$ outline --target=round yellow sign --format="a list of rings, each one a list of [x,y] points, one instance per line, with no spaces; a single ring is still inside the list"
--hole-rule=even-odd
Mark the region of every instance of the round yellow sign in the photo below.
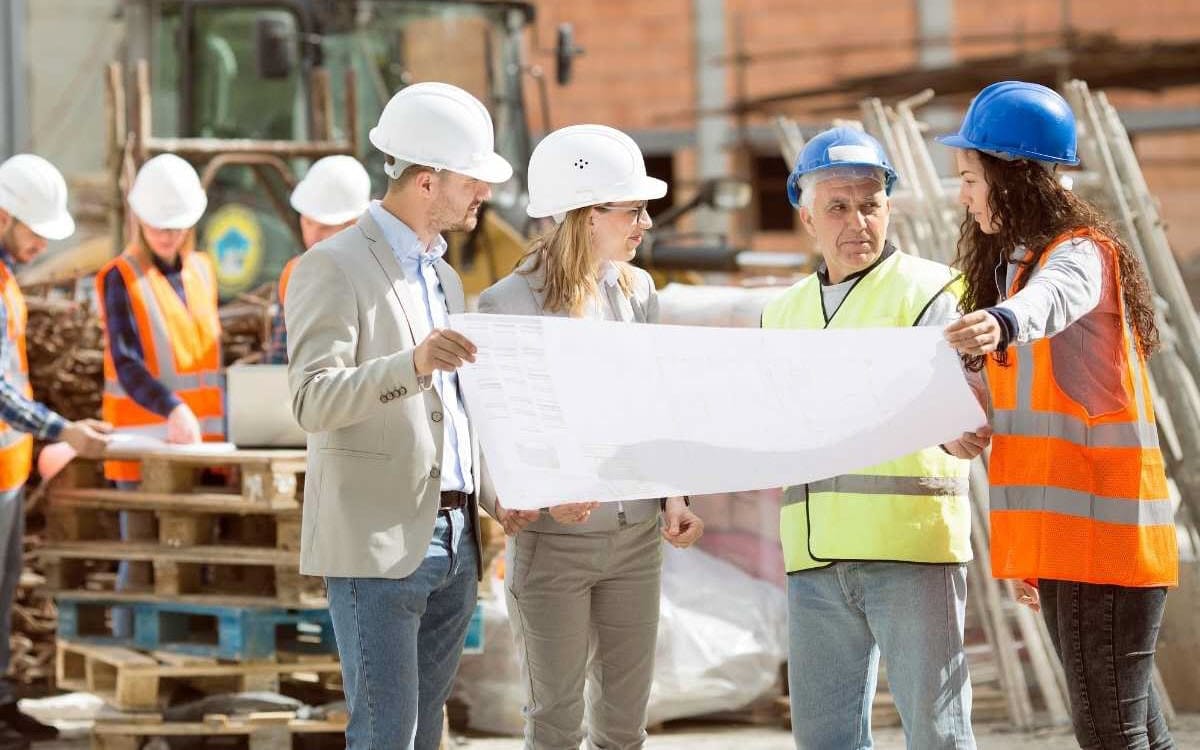
[[[261,225],[253,212],[240,205],[231,203],[221,207],[212,215],[205,229],[206,248],[215,263],[219,287],[223,298],[248,288],[258,276],[263,260],[263,235]]]

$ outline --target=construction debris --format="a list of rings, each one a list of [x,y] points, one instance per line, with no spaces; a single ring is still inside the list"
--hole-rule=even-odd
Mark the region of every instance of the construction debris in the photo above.
[[[35,399],[71,420],[100,416],[103,383],[103,350],[102,331],[98,316],[90,306],[65,299],[28,297],[28,320],[26,338],[31,381]]]

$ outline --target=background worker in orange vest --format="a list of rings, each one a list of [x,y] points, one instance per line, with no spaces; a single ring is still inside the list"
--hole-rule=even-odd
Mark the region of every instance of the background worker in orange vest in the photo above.
[[[105,333],[103,415],[117,430],[181,444],[223,440],[223,395],[216,273],[210,257],[195,250],[195,226],[207,207],[207,199],[194,168],[178,156],[163,154],[148,160],[138,172],[127,200],[140,228],[123,254],[109,262],[97,276],[97,291]],[[139,463],[110,461],[105,464],[105,475],[122,489],[133,489],[141,479]],[[140,538],[152,534],[151,519],[121,513],[122,538]],[[132,581],[128,563],[119,565],[117,586],[120,591],[149,581]],[[128,612],[114,613],[114,624],[120,636],[129,635]]]
[[[352,156],[334,155],[317,160],[291,193],[290,202],[298,214],[302,238],[305,250],[349,227],[366,211],[370,201],[370,178],[362,164]],[[271,340],[265,353],[264,362],[268,364],[287,364],[287,342],[284,308],[288,282],[301,255],[297,255],[286,264],[279,278],[277,307],[273,316]]]
[[[1140,263],[1097,209],[1077,197],[1059,181],[1054,164],[1076,164],[1076,126],[1070,106],[1053,90],[1030,83],[1005,82],[986,87],[971,103],[959,133],[939,140],[954,147],[962,184],[959,199],[969,213],[959,243],[959,263],[968,282],[963,318],[946,329],[946,338],[978,368],[986,363],[994,431],[990,467],[993,576],[1015,580],[1019,601],[1042,611],[1066,674],[1076,737],[1083,748],[1173,748],[1152,684],[1155,645],[1167,589],[1178,582],[1176,534],[1146,372],[1146,359],[1159,345],[1150,293]]]
[[[9,641],[12,604],[22,567],[24,519],[24,486],[30,474],[34,436],[45,441],[64,440],[74,452],[93,458],[102,456],[110,427],[93,419],[69,422],[48,407],[32,400],[25,350],[26,306],[14,274],[17,265],[28,263],[47,248],[47,241],[65,239],[74,232],[74,222],[67,210],[67,187],[61,173],[45,159],[31,154],[18,154],[0,164],[0,290],[4,304],[0,305],[0,482],[0,677],[7,673],[10,659]],[[0,750],[27,748],[31,740],[54,738],[58,731],[19,712],[10,684],[0,679]]]

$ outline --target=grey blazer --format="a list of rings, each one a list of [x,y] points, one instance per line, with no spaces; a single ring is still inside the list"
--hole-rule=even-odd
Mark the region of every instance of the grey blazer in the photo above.
[[[544,309],[545,296],[542,292],[544,277],[540,270],[528,274],[520,272],[532,267],[533,259],[527,259],[513,272],[484,291],[479,298],[478,311],[484,313],[519,315],[541,315],[566,317],[565,312],[549,312]],[[539,519],[528,526],[529,530],[547,533],[565,533],[569,534],[616,530],[620,525],[618,511],[624,511],[626,524],[633,524],[657,517],[660,507],[659,499],[601,503],[585,523],[569,525],[559,524],[545,511]],[[628,299],[617,286],[606,286],[607,301],[616,319],[623,322],[654,323],[658,321],[658,299],[653,279],[642,269],[632,267],[634,279],[632,294]],[[490,512],[491,494],[489,485],[484,498],[485,506]]]
[[[425,557],[439,506],[444,408],[436,390],[419,385],[413,362],[415,346],[429,334],[429,324],[420,297],[414,295],[381,230],[368,213],[353,226],[314,246],[303,255],[291,277],[285,311],[289,350],[289,382],[294,416],[308,435],[301,546],[300,573],[321,576],[403,578],[412,573]],[[451,314],[465,310],[462,283],[450,265],[438,260],[436,268]],[[466,510],[472,517],[474,543],[478,545],[477,507],[473,499]],[[477,441],[472,433],[473,467],[480,467]],[[474,486],[481,487],[477,469]]]

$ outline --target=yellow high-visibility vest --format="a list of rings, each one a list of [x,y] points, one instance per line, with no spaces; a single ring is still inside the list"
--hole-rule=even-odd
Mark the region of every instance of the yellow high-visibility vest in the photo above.
[[[896,561],[930,563],[953,563],[971,560],[968,484],[969,462],[950,456],[936,445],[909,455],[846,474],[808,484],[785,488],[780,533],[787,571],[791,572],[823,567],[838,561]],[[767,306],[762,317],[762,327],[797,329],[903,327],[915,326],[935,298],[945,290],[961,296],[961,276],[948,266],[895,251],[861,277],[827,322],[823,308],[820,281],[816,273],[804,279]]]

